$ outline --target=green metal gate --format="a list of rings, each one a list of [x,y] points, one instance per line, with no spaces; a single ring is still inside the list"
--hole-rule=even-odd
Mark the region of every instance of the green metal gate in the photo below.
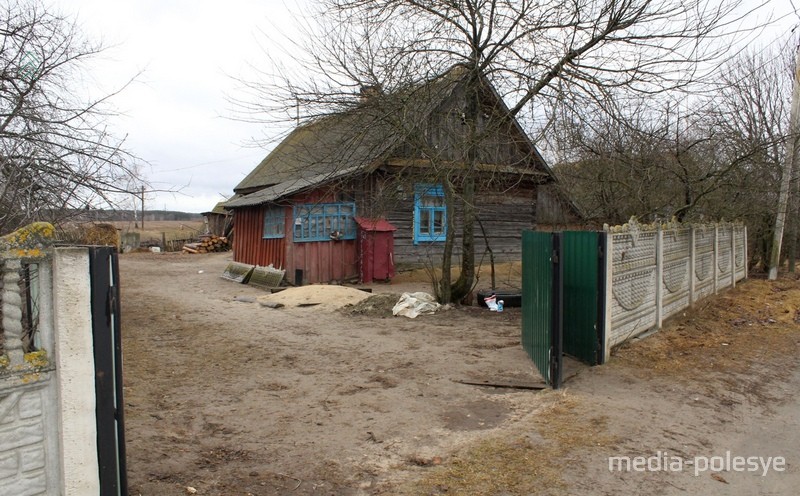
[[[562,376],[562,355],[567,354],[591,365],[602,363],[604,355],[605,289],[605,233],[595,232],[566,232],[560,233],[524,231],[522,238],[523,257],[522,264],[523,282],[522,307],[522,342],[524,348],[547,383],[554,388],[560,387]]]
[[[561,233],[562,243],[561,258],[563,266],[563,340],[564,344],[563,352],[591,365],[602,363],[603,351],[604,304],[605,266],[604,261],[605,233],[586,231],[568,231]]]
[[[561,384],[561,294],[560,267],[557,256],[559,237],[557,233],[524,231],[522,235],[522,251],[523,255],[522,272],[522,344],[546,382],[556,388]]]

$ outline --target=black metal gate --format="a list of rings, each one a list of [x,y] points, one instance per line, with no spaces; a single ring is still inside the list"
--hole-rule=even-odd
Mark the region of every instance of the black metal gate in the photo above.
[[[89,247],[91,284],[92,296],[91,300],[95,370],[97,436],[100,488],[100,496],[127,496],[127,482],[123,406],[122,355],[120,325],[118,254],[113,247]]]
[[[522,237],[522,287],[522,339],[523,347],[529,355],[546,382],[554,388],[561,386],[564,353],[592,365],[603,363],[604,352],[605,294],[605,232],[542,232],[524,231]]]

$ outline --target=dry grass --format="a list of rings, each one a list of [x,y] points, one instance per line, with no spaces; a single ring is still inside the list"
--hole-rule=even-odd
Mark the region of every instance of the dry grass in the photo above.
[[[699,372],[742,373],[754,370],[768,361],[773,366],[777,366],[780,357],[795,357],[800,348],[800,282],[792,279],[782,279],[774,282],[753,279],[702,303],[683,317],[671,321],[659,332],[646,339],[625,345],[618,351],[612,363],[657,372],[673,376],[696,377]]]
[[[160,240],[164,232],[167,240],[196,238],[197,236],[205,231],[205,226],[202,220],[196,221],[145,221],[145,229],[137,228],[133,221],[119,221],[111,223],[123,232],[139,232],[142,241],[149,240]]]
[[[568,489],[562,475],[566,459],[570,453],[613,445],[616,440],[606,433],[606,418],[593,412],[585,402],[575,395],[562,391],[547,391],[540,394],[542,406],[508,431],[495,437],[483,440],[454,455],[441,466],[429,469],[429,473],[420,480],[405,488],[393,488],[393,494],[416,495],[446,494],[472,496],[510,494],[566,494]]]
[[[610,366],[630,368],[637,376],[643,372],[670,381],[694,380],[713,389],[719,379],[727,384],[719,392],[739,390],[761,402],[770,393],[764,383],[788,373],[794,366],[800,346],[800,281],[786,278],[775,282],[754,279],[710,299],[680,318],[669,321],[663,330],[645,339],[627,344],[616,352]],[[542,406],[506,431],[468,446],[463,451],[445,458],[442,466],[420,469],[427,471],[420,479],[392,489],[392,494],[415,495],[436,495],[569,494],[569,487],[562,476],[566,467],[577,459],[592,459],[592,452],[607,452],[621,441],[609,433],[606,417],[597,414],[590,402],[572,393],[560,391],[541,392]]]

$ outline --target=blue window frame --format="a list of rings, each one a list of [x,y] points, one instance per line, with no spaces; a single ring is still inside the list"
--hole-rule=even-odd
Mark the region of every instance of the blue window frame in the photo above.
[[[415,185],[414,210],[414,243],[444,241],[447,229],[445,197],[442,185],[423,184]]]
[[[285,210],[281,207],[268,207],[265,212],[264,218],[263,237],[265,239],[270,239],[283,238],[285,235]]]
[[[295,205],[293,215],[294,220],[293,231],[293,238],[295,242],[325,241],[338,240],[352,240],[356,238],[356,224],[354,219],[356,212],[355,202],[341,202],[339,203],[327,203]]]

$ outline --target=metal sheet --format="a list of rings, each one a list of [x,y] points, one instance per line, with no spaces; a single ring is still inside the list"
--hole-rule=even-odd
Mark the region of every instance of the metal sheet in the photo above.
[[[264,239],[263,236],[265,208],[259,207],[255,208],[244,208],[236,209],[234,216],[234,234],[233,243],[234,261],[248,264],[265,266],[272,265],[279,268],[286,268],[285,255],[287,242],[285,237]],[[290,227],[291,215],[287,215],[287,225],[284,232],[291,232]]]
[[[598,364],[601,356],[599,333],[601,324],[600,319],[601,310],[599,285],[600,277],[600,268],[599,263],[602,252],[600,252],[599,233],[571,231],[562,233],[563,295],[564,295],[563,334],[564,352],[591,365]]]
[[[522,283],[523,287],[522,302],[522,345],[547,383],[556,388],[560,386],[561,358],[561,337],[560,318],[561,317],[559,267],[557,263],[557,250],[560,237],[558,233],[524,231],[522,235]]]

